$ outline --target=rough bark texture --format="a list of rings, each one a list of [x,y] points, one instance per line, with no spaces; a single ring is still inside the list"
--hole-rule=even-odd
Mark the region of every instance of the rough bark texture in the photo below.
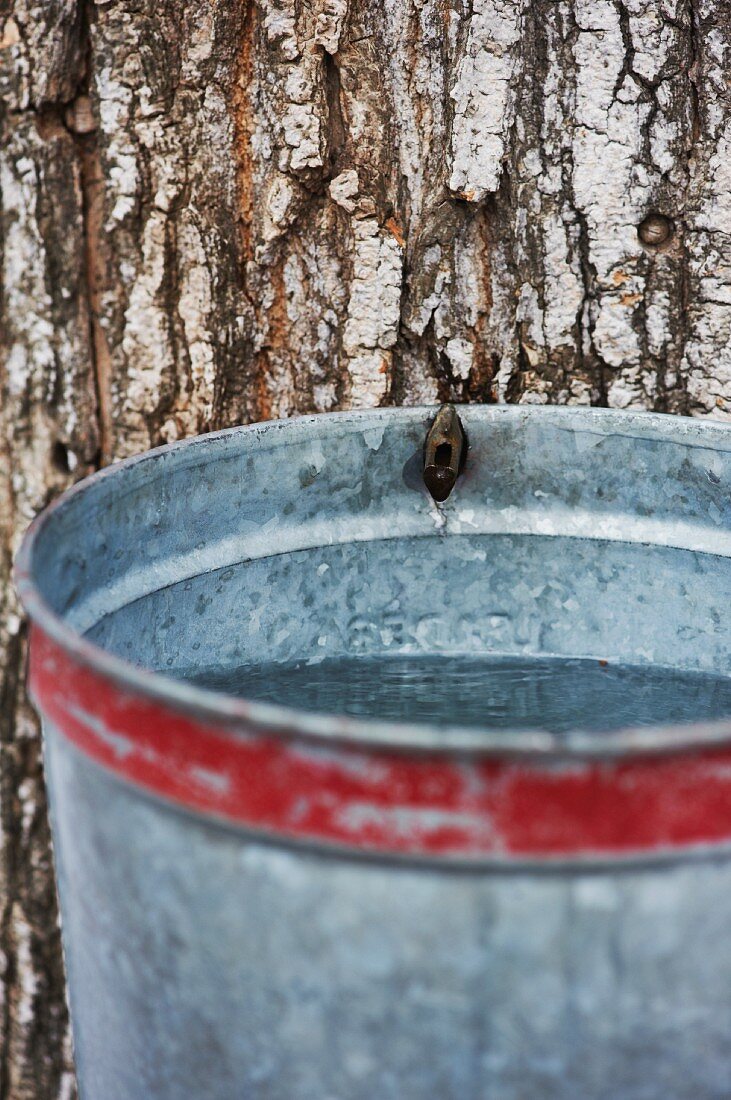
[[[11,556],[29,519],[54,493],[101,463],[184,435],[247,420],[379,403],[456,400],[592,403],[731,417],[731,14],[726,0],[102,0],[0,0],[0,238],[4,255],[0,288],[0,606],[2,610],[0,909],[0,1094],[8,1100],[71,1097],[73,1090],[36,724],[23,692],[24,630],[8,580]]]

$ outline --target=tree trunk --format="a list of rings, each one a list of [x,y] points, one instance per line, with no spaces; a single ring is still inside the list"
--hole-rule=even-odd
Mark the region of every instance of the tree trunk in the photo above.
[[[0,643],[7,652],[2,677],[0,887],[0,1094],[8,1100],[71,1097],[73,1089],[36,723],[23,692],[24,631],[8,578],[12,554],[30,517],[64,486],[103,463],[185,435],[244,421],[358,406],[443,400],[581,403],[731,417],[731,14],[726,0],[102,0],[0,0],[0,231],[4,255],[0,296],[0,369],[3,464],[0,476]]]

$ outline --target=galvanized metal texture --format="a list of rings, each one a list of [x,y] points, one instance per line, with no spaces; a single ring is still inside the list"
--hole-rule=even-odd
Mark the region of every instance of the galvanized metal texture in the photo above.
[[[710,672],[729,669],[731,625],[725,612],[731,553],[731,436],[723,425],[599,410],[474,407],[459,410],[471,447],[450,499],[436,504],[424,485],[424,444],[434,409],[377,410],[238,429],[172,446],[109,469],[68,494],[34,524],[17,563],[18,588],[33,620],[30,684],[44,717],[49,787],[82,1100],[265,1097],[269,1100],[433,1100],[721,1098],[731,1094],[731,855],[731,721],[601,732],[496,731],[407,725],[323,716],[217,695],[183,681],[187,670],[240,661],[426,652],[576,655]]]
[[[36,629],[31,686],[44,714],[84,754],[125,780],[169,802],[271,838],[392,856],[435,857],[459,861],[614,861],[621,856],[677,857],[678,851],[727,844],[731,838],[731,750],[715,748],[659,758],[652,756],[620,761],[591,760],[555,763],[461,757],[457,754],[407,754],[347,746],[339,749],[289,738],[287,731],[251,731],[241,736],[181,713],[162,713],[159,706],[110,685],[92,671],[74,663]]]

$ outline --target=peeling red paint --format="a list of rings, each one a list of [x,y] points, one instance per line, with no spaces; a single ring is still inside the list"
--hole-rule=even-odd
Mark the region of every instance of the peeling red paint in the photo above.
[[[45,716],[83,753],[124,780],[187,809],[287,839],[342,845],[364,851],[420,856],[555,858],[607,857],[727,843],[731,840],[731,748],[627,760],[551,762],[456,757],[445,751],[424,755],[316,744],[270,732],[232,730],[183,715],[154,700],[124,691],[104,676],[78,663],[36,627],[31,648],[31,688]]]

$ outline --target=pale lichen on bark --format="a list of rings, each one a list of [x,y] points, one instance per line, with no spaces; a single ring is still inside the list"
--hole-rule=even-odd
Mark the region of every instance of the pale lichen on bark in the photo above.
[[[723,0],[314,0],[307,5],[290,0],[139,0],[134,4],[72,0],[0,0],[0,97],[3,272],[0,325],[4,473],[1,479],[3,645],[11,655],[4,674],[2,887],[21,899],[3,908],[0,929],[7,992],[0,1015],[0,1089],[10,1100],[67,1095],[70,1083],[54,918],[40,915],[52,903],[35,726],[22,693],[23,627],[8,580],[11,554],[30,516],[69,481],[108,460],[199,431],[263,417],[394,402],[461,400],[589,403],[731,417],[731,12]],[[670,233],[659,244],[642,240],[639,226],[652,214],[665,216]]]
[[[454,103],[451,142],[450,189],[472,201],[478,201],[497,191],[504,161],[507,155],[507,142],[514,119],[516,75],[522,64],[520,44],[524,29],[524,14],[528,0],[474,0],[466,30],[466,43],[456,67],[456,79],[449,94]]]
[[[352,280],[346,321],[343,333],[343,350],[350,383],[347,401],[351,407],[367,407],[379,405],[387,393],[391,360],[391,349],[396,342],[398,334],[402,280],[402,246],[395,237],[381,230],[373,218],[354,221],[353,234],[355,243]]]
[[[687,338],[681,369],[687,375],[691,409],[698,414],[731,418],[731,172],[729,168],[731,149],[731,94],[728,77],[731,60],[731,15],[726,6],[712,0],[700,0],[693,12],[695,50],[691,78],[698,92],[697,138],[690,163],[689,201],[686,214],[688,282],[686,294],[688,322]]]

